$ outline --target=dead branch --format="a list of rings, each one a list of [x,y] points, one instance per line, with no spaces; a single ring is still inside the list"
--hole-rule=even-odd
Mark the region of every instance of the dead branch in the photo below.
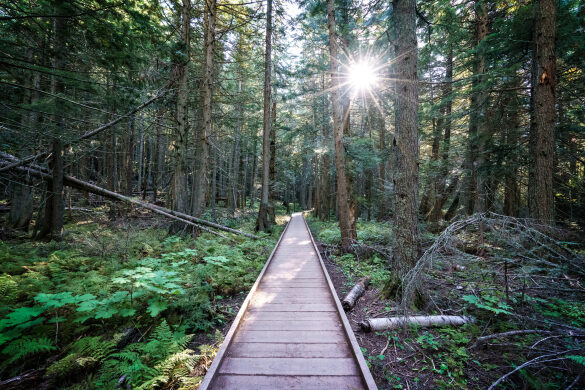
[[[169,91],[168,86],[164,88],[152,98],[140,105],[134,108],[125,114],[121,115],[117,118],[93,130],[87,132],[78,138],[76,142],[90,138],[102,132],[103,131],[112,127],[124,119],[132,115],[146,107],[158,99],[164,96]],[[49,153],[43,152],[20,160],[16,158],[11,162],[1,167],[0,168],[0,172],[7,171],[33,162],[47,155]],[[66,148],[69,144],[65,146]]]
[[[202,226],[205,226],[232,233],[242,235],[249,238],[258,239],[259,237],[254,235],[198,218],[146,202],[110,191],[90,183],[85,182],[71,176],[66,175],[64,178],[64,185],[93,193],[111,199],[136,205],[140,207],[193,226],[197,226],[208,232],[224,237],[226,237]],[[27,167],[16,167],[14,169],[24,174],[32,175],[47,180],[51,180],[52,176],[49,170],[35,165],[31,165]],[[5,159],[9,156],[11,161],[14,157],[5,153],[0,152],[0,156]]]
[[[579,351],[577,350],[568,350],[556,353],[544,355],[540,356],[528,361],[517,367],[500,378],[491,385],[487,390],[492,390],[503,381],[516,372],[526,367],[531,365],[538,364],[555,361],[564,360],[568,359],[568,357],[563,357],[544,360],[540,360],[549,357],[553,357],[569,353]]]
[[[482,257],[478,255],[467,253],[459,248],[464,244],[460,236],[466,231],[473,230],[478,231],[481,224],[491,240],[495,240],[501,246],[518,253],[518,261],[514,261],[514,266],[528,265],[551,268],[557,272],[570,268],[572,272],[585,276],[585,268],[581,266],[577,260],[582,258],[570,249],[565,247],[549,234],[559,231],[553,227],[539,224],[534,221],[527,219],[514,218],[489,212],[475,214],[468,218],[454,222],[445,229],[430,247],[426,250],[413,268],[407,274],[402,281],[403,289],[401,306],[406,315],[407,304],[420,284],[424,271],[432,266],[434,262],[438,260],[451,259],[456,256],[463,260],[472,261],[485,261]],[[545,255],[549,259],[544,259]]]

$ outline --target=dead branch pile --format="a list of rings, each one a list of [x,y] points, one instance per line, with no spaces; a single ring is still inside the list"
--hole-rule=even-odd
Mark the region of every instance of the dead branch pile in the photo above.
[[[568,285],[575,291],[585,291],[577,279],[573,278],[569,275],[585,276],[585,260],[583,256],[570,249],[568,243],[561,238],[563,232],[551,226],[539,224],[532,220],[509,217],[489,212],[476,214],[466,219],[457,221],[448,226],[424,253],[415,266],[403,279],[402,309],[406,310],[406,305],[420,285],[424,272],[438,262],[442,263],[447,262],[452,264],[452,268],[457,268],[457,263],[476,262],[499,261],[505,266],[506,272],[514,271],[517,278],[532,281],[531,276],[537,274],[555,275],[574,283]],[[550,288],[540,281],[537,286],[529,286],[525,288]]]

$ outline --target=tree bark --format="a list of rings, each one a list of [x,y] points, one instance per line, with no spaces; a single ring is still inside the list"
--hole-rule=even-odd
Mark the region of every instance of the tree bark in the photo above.
[[[277,194],[276,189],[276,127],[277,103],[272,101],[271,122],[270,145],[269,181],[269,204],[270,206],[268,210],[270,224],[272,225],[276,224],[275,207]]]
[[[356,303],[358,299],[362,296],[365,291],[370,283],[371,277],[367,276],[359,280],[342,301],[342,306],[346,312],[347,311],[351,310]]]
[[[394,272],[402,278],[415,264],[418,258],[420,242],[419,238],[418,215],[418,158],[419,154],[418,139],[418,90],[417,65],[416,13],[414,0],[397,0],[395,4],[394,15],[397,32],[395,44],[396,64],[396,77],[395,136],[392,145],[396,156],[393,177],[395,192],[394,264],[395,268]]]
[[[240,160],[240,136],[243,112],[242,108],[243,104],[241,100],[242,96],[242,81],[240,75],[240,80],[238,80],[238,103],[236,124],[234,138],[234,147],[232,160],[230,198],[230,208],[233,214],[238,206],[238,192],[239,182]]]
[[[381,155],[381,160],[379,166],[379,179],[378,210],[377,221],[383,221],[387,217],[386,204],[387,201],[386,196],[386,164],[387,162],[385,157],[386,153],[385,130],[385,123],[384,116],[380,113],[378,117],[379,144],[379,148]]]
[[[530,216],[541,222],[550,223],[554,222],[554,206],[553,183],[554,153],[555,103],[555,88],[556,66],[555,46],[556,36],[556,2],[552,0],[537,0],[536,5],[535,36],[535,54],[533,58],[532,96],[533,100],[530,151],[532,173],[529,177],[529,206]]]
[[[321,170],[320,179],[321,181],[319,186],[320,194],[319,198],[320,200],[320,207],[319,216],[322,221],[328,221],[330,216],[329,172],[330,170],[330,135],[328,121],[326,118],[326,114],[327,108],[325,90],[326,92],[325,73],[324,71],[321,75],[321,90],[322,94],[321,99],[322,102],[321,107],[323,117],[321,121],[321,133],[323,153],[321,155],[321,162],[320,166]]]
[[[272,63],[271,59],[272,47],[272,0],[267,0],[267,15],[265,45],[264,90],[263,141],[262,166],[262,192],[259,210],[255,230],[258,231],[269,231],[271,227],[270,214],[269,216],[270,204],[269,191],[270,151],[271,115],[271,79]]]
[[[204,46],[205,60],[203,69],[202,96],[203,117],[202,126],[199,133],[197,141],[197,165],[195,174],[195,178],[193,182],[192,209],[194,215],[200,216],[205,209],[208,178],[209,142],[212,125],[212,108],[214,56],[216,24],[217,0],[204,1],[205,6],[204,15]]]
[[[170,196],[172,209],[181,212],[185,212],[189,211],[189,199],[187,177],[187,155],[189,140],[188,101],[188,78],[189,74],[188,67],[190,60],[190,41],[191,29],[190,25],[191,19],[191,0],[182,0],[182,4],[180,12],[180,33],[179,38],[182,55],[175,67],[175,73],[177,90],[176,99],[176,125],[173,140],[173,172],[171,180]],[[170,228],[170,232],[177,232],[184,229],[185,225],[180,223],[173,223]]]
[[[468,148],[465,167],[466,175],[466,179],[462,189],[463,201],[463,205],[467,214],[470,215],[476,211],[480,212],[485,211],[485,195],[483,185],[483,180],[477,175],[482,175],[481,166],[483,164],[482,147],[482,143],[485,141],[481,132],[483,123],[483,117],[482,113],[485,108],[485,103],[486,93],[481,85],[485,79],[485,50],[483,47],[482,42],[487,35],[487,29],[488,19],[487,8],[482,0],[478,0],[475,4],[475,27],[474,38],[476,49],[476,53],[473,61],[472,70],[472,87],[469,112]]]
[[[436,326],[448,326],[461,325],[474,322],[476,320],[472,317],[464,316],[445,316],[437,315],[435,316],[414,316],[406,317],[384,318],[371,318],[359,323],[360,328],[366,332],[375,331],[391,330],[406,326],[411,324],[423,327]]]

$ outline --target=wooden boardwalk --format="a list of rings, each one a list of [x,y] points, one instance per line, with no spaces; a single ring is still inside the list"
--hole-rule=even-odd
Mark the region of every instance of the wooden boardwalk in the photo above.
[[[377,389],[357,343],[302,214],[297,212],[292,217],[275,248],[243,304],[199,389]]]

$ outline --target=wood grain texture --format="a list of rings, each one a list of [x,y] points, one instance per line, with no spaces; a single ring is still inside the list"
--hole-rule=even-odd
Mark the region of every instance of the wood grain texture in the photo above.
[[[325,373],[329,376],[338,376],[359,375],[359,371],[355,362],[352,358],[225,358],[224,364],[220,367],[220,374],[226,374],[249,375],[281,375],[285,376],[308,375],[322,375]]]
[[[245,376],[219,375],[217,382],[217,387],[226,390],[247,390],[251,389],[266,390],[282,389],[301,390],[351,390],[364,389],[360,376],[260,376]]]

